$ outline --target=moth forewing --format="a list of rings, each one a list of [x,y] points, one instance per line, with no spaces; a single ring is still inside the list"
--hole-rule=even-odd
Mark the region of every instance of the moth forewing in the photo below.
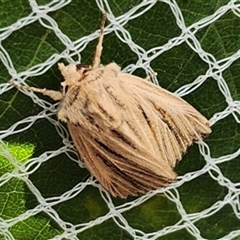
[[[30,87],[16,86],[25,90],[38,92],[60,101],[57,112],[58,118],[62,121],[66,122],[77,151],[92,175],[96,177],[103,187],[116,197],[125,198],[129,195],[143,194],[150,190],[166,186],[176,178],[173,168],[191,144],[211,132],[208,120],[189,104],[177,96],[141,78],[120,71],[120,67],[116,63],[111,63],[105,66],[99,66],[102,48],[103,34],[103,28],[106,17],[104,14],[101,26],[101,32],[94,57],[92,67],[81,64],[76,66],[72,64],[65,66],[60,62],[59,68],[64,78],[63,91],[59,92],[45,89],[39,89]]]
[[[125,157],[124,153],[121,155],[112,151],[98,140],[94,140],[89,134],[83,134],[79,133],[78,129],[75,125],[69,124],[68,125],[70,132],[73,137],[74,143],[77,149],[82,153],[81,156],[90,172],[96,177],[103,187],[107,189],[113,196],[118,196],[124,198],[130,195],[136,195],[144,193],[150,189],[156,189],[161,183],[161,186],[166,186],[170,182],[169,178],[166,178],[151,171],[147,168],[137,164],[137,162],[132,162],[135,160],[133,155],[131,159]],[[171,179],[175,179],[175,174],[171,170],[167,164],[162,163],[164,171],[164,166],[170,170],[169,172],[172,173]],[[137,161],[144,160],[148,160],[142,157]],[[125,147],[123,146],[119,151]],[[81,134],[78,137],[77,134]],[[119,144],[115,145],[119,147]],[[108,140],[111,141],[111,138]]]
[[[113,63],[108,65],[91,70],[80,83],[68,91],[59,111],[59,116],[66,115],[69,120],[68,126],[75,145],[89,170],[108,191],[114,196],[125,197],[129,195],[136,195],[166,185],[175,179],[175,174],[172,168],[185,152],[188,146],[210,132],[209,123],[201,114],[185,101],[173,94],[133,75],[121,73],[119,67]]]

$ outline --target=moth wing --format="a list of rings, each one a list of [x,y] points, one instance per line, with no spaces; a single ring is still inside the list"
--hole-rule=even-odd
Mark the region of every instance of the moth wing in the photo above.
[[[69,129],[76,147],[89,170],[108,191],[114,196],[118,196],[123,198],[129,195],[137,195],[159,187],[168,185],[176,176],[172,168],[186,151],[187,147],[195,141],[199,140],[205,135],[211,132],[207,119],[185,101],[173,94],[142,79],[132,75],[114,71],[108,69],[108,65],[98,71],[102,73],[91,74],[81,83],[85,86],[81,87],[75,89],[78,94],[74,94],[70,93],[61,106],[63,110],[62,116],[67,114]]]
[[[146,165],[149,160],[146,156],[137,155],[132,149],[130,155],[125,147],[126,143],[122,142],[122,140],[116,138],[113,133],[108,132],[108,141],[116,145],[117,150],[112,149],[108,146],[101,142],[102,140],[98,140],[90,135],[92,134],[83,131],[80,127],[71,123],[68,123],[68,127],[75,146],[80,154],[81,159],[83,160],[87,168],[94,177],[99,181],[102,186],[110,192],[112,196],[116,197],[125,198],[129,195],[135,196],[160,187],[166,186],[175,178],[175,174],[167,163],[161,162],[161,166],[157,164],[158,160],[152,163],[158,169],[163,169],[160,176],[143,165],[138,163],[141,162]],[[164,177],[164,172],[167,172],[167,177]],[[149,156],[152,161],[152,156]]]
[[[193,142],[200,140],[211,132],[209,121],[193,107],[184,100],[173,93],[151,83],[146,80],[133,75],[122,73],[120,78],[122,83],[123,88],[127,91],[131,89],[132,96],[137,104],[139,102],[143,117],[148,124],[148,128],[155,137],[153,142],[155,142],[155,149],[158,149],[158,154],[162,159],[166,159],[174,167],[177,161],[181,159],[182,155],[186,152],[188,146],[192,145]]]

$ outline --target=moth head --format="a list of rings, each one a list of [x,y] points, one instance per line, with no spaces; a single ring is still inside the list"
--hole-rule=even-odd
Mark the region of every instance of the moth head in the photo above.
[[[80,68],[78,65],[72,64],[66,65],[66,66],[62,63],[58,63],[58,67],[61,72],[62,76],[63,76],[64,80],[61,84],[63,88],[63,94],[65,95],[66,92],[68,88],[74,85],[78,82],[81,81],[84,76],[85,72],[86,72],[87,66],[83,65],[82,64]]]

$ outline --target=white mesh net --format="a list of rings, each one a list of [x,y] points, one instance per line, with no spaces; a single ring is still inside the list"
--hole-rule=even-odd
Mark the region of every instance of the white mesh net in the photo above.
[[[125,200],[112,199],[84,169],[79,168],[74,172],[78,158],[65,127],[56,120],[55,113],[57,104],[53,104],[50,100],[34,93],[24,92],[25,96],[12,89],[4,78],[0,87],[2,109],[0,137],[1,141],[0,186],[0,239],[159,239],[233,239],[240,235],[240,210],[239,193],[240,179],[237,172],[240,158],[239,137],[239,114],[240,110],[238,70],[234,72],[232,67],[237,65],[240,54],[239,38],[235,39],[234,31],[238,31],[238,27],[232,27],[232,23],[240,19],[240,0],[225,1],[213,3],[215,9],[208,9],[209,16],[199,15],[193,23],[186,25],[183,9],[191,15],[190,1],[158,0],[150,0],[130,2],[122,14],[114,16],[113,6],[121,8],[121,3],[100,0],[78,3],[65,0],[54,0],[42,6],[33,0],[29,0],[28,4],[31,8],[30,14],[7,25],[0,29],[2,44],[0,44],[0,55],[4,75],[7,70],[11,78],[24,84],[26,79],[39,76],[47,77],[46,81],[38,85],[51,89],[50,85],[57,86],[53,79],[47,86],[50,70],[62,59],[70,62],[81,61],[84,50],[92,40],[97,39],[99,30],[72,41],[59,27],[68,17],[62,13],[58,16],[53,14],[72,3],[78,5],[79,9],[88,9],[90,15],[106,10],[108,14],[108,21],[104,31],[108,42],[108,35],[116,35],[123,45],[127,45],[138,61],[126,63],[123,71],[131,73],[138,69],[144,69],[146,74],[163,71],[153,67],[156,61],[161,61],[161,57],[184,43],[206,66],[204,74],[199,74],[194,78],[188,79],[189,83],[177,83],[177,94],[188,97],[197,92],[197,102],[206,102],[205,107],[197,109],[204,114],[208,112],[213,129],[212,135],[203,142],[195,144],[195,150],[190,150],[183,159],[177,181],[167,188],[154,191],[142,196]],[[17,32],[39,21],[43,28],[55,35],[56,39],[64,45],[64,50],[58,54],[54,53],[42,62],[41,57],[27,68],[23,67],[16,70],[16,59],[24,62],[24,56],[13,59],[10,52],[15,51],[15,45],[7,45],[7,40]],[[154,43],[154,47],[146,48],[142,45],[136,43],[137,35],[133,36],[126,26],[134,20],[155,12],[162,7],[168,9],[176,21],[169,24],[177,24],[179,34],[166,40],[164,44]],[[209,52],[201,45],[207,35],[207,31],[201,36],[201,30],[215,28],[217,35],[216,24],[222,20],[224,31],[229,31],[228,35],[236,49],[222,54]],[[207,99],[201,100],[201,88],[208,92],[208,80],[214,84],[215,89]],[[48,140],[48,131],[54,127],[58,145],[53,146]],[[27,109],[28,114],[18,112],[25,106],[23,102],[16,103],[21,97],[37,109]],[[192,164],[188,157],[203,162],[196,168],[188,169],[184,163]],[[18,139],[29,134],[33,144],[20,144]],[[3,117],[15,100],[15,105],[12,119]],[[43,139],[42,153],[38,148],[39,144],[34,143],[34,138]],[[31,38],[26,45],[26,53],[31,45]],[[192,1],[192,4],[207,5],[203,2]],[[104,44],[103,55],[110,52]],[[113,60],[120,64],[118,59],[125,56],[116,56]],[[147,26],[138,26],[143,32],[149,27]],[[40,128],[35,126],[41,121],[45,122]],[[68,187],[64,184],[74,178]],[[217,40],[216,35],[212,41],[213,46]],[[33,128],[42,132],[29,132]],[[171,78],[176,80],[174,69]],[[168,20],[162,22],[163,29]],[[81,178],[75,178],[80,171]],[[146,31],[146,39],[151,38]],[[180,68],[182,63],[179,58],[178,63]],[[54,185],[55,177],[58,184]],[[212,105],[212,110],[206,111]],[[77,29],[70,29],[68,33]],[[161,35],[161,28],[157,30]],[[94,8],[94,13],[89,11]],[[162,86],[165,80],[161,80]],[[29,98],[35,103],[29,102]],[[43,37],[43,42],[47,39]]]

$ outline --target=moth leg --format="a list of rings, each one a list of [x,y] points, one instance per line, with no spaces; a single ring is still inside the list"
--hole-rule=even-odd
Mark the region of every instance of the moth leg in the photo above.
[[[17,88],[18,89],[20,89],[26,91],[35,92],[40,93],[46,96],[48,96],[54,100],[57,101],[61,100],[63,98],[63,94],[61,92],[52,90],[47,90],[49,89],[43,88],[44,89],[32,87],[21,85],[16,84],[14,81],[9,81],[9,84]]]
[[[97,44],[94,56],[92,67],[94,70],[94,68],[98,68],[100,65],[100,61],[102,60],[100,60],[103,47],[102,46],[104,34],[104,26],[106,21],[107,15],[106,11],[103,15],[101,22],[100,29],[100,34],[98,40],[98,44]]]
[[[152,77],[156,77],[158,75],[156,74],[158,73],[155,72],[151,73],[151,74],[146,76],[145,80],[149,81]]]

